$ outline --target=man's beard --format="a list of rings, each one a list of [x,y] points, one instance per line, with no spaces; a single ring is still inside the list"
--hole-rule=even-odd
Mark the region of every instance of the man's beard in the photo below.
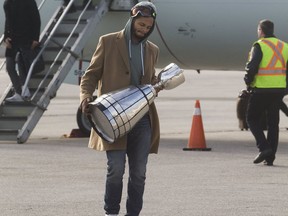
[[[133,34],[134,38],[139,41],[141,41],[147,37],[148,33],[144,34],[143,36],[139,36],[134,29]]]

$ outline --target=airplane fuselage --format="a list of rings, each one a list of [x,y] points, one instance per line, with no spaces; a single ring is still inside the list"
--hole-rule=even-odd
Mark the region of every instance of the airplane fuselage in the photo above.
[[[288,1],[284,0],[274,0],[273,2],[266,0],[192,0],[154,0],[153,2],[157,8],[157,27],[149,39],[160,47],[160,57],[158,66],[163,67],[172,62],[177,63],[181,68],[207,70],[243,70],[246,62],[249,51],[253,42],[257,40],[257,26],[260,20],[265,19],[271,19],[275,24],[275,35],[284,41],[288,41],[288,31],[287,24],[288,18],[286,10],[288,6]],[[89,60],[94,52],[100,36],[107,33],[121,30],[125,25],[129,17],[129,12],[125,11],[112,11],[107,13],[99,25],[95,27],[95,31],[84,50],[84,59]],[[63,2],[58,0],[48,0],[40,11],[43,27],[48,22],[49,18],[55,10]],[[2,12],[0,22],[1,28],[0,32],[3,33],[4,17]],[[96,4],[99,1],[92,1]],[[40,4],[40,0],[36,1]]]

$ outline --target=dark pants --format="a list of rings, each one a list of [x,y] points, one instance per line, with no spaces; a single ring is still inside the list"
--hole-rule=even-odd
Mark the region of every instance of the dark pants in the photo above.
[[[13,45],[12,49],[7,48],[6,51],[6,69],[7,71],[16,93],[21,94],[21,87],[24,85],[30,65],[23,58],[23,53],[29,53],[31,49],[31,45],[30,43],[26,45],[20,44]]]
[[[126,206],[127,213],[126,216],[138,216],[142,208],[143,202],[143,198],[146,175],[146,166],[147,164],[151,141],[151,129],[149,117],[150,116],[146,115],[138,122],[128,135],[127,146],[127,150],[115,150],[106,152],[108,161],[107,175],[106,179],[105,204],[104,208],[107,214],[118,214],[120,209],[120,204],[122,195],[123,181],[123,176],[125,171],[126,153],[128,158],[129,171],[127,193],[128,193],[127,197]]]
[[[274,155],[271,160],[273,161],[275,159],[275,155],[277,150],[279,137],[279,113],[280,105],[282,101],[284,94],[280,93],[253,93],[249,100],[247,114],[247,122],[252,133],[255,138],[257,147],[258,147],[260,152],[267,149],[272,149]],[[261,124],[261,119],[264,113],[266,113],[267,121],[267,139],[263,131],[263,127]]]

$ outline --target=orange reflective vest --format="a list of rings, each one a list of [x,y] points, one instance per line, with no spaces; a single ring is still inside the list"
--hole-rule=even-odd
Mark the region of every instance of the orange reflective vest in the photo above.
[[[252,87],[261,88],[286,88],[286,72],[288,56],[288,45],[284,42],[276,38],[262,38],[256,42],[260,45],[262,52],[263,56],[259,66],[258,72],[255,76],[253,81],[251,84]]]

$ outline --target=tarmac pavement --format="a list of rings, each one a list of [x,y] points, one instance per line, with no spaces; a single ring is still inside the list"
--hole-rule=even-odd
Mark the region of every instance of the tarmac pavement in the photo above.
[[[244,87],[243,80],[243,72],[221,71],[203,71],[200,75],[193,71],[185,71],[186,82],[175,89],[160,92],[155,102],[158,109],[161,127],[161,140],[159,153],[150,155],[149,159],[143,209],[140,216],[276,216],[288,216],[288,210],[288,144],[287,117],[281,113],[279,148],[274,167],[267,167],[262,164],[254,165],[252,161],[257,154],[257,150],[254,139],[249,131],[241,131],[238,127],[238,121],[236,117],[236,103],[238,92]],[[79,87],[63,84],[26,144],[17,144],[13,142],[0,142],[0,215],[7,216],[104,216],[103,206],[106,168],[106,158],[105,153],[92,150],[87,148],[88,138],[68,138],[71,130],[77,127],[75,114],[79,103]],[[212,148],[212,151],[182,151],[187,145],[189,138],[195,102],[198,98],[200,102],[207,147]],[[0,73],[0,92],[3,92],[10,80],[3,69]],[[120,216],[125,215],[125,205],[127,176],[125,174]]]

